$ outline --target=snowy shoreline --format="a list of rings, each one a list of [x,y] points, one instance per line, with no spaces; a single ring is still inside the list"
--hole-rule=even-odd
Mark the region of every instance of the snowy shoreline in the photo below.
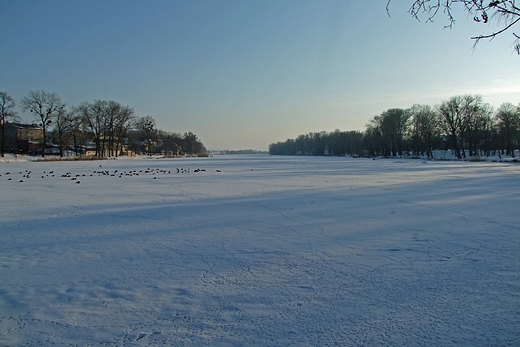
[[[130,156],[108,157],[97,159],[69,157],[62,157],[49,155],[43,158],[40,156],[14,155],[10,153],[6,153],[4,158],[0,158],[0,163],[27,162],[47,162],[62,161],[66,162],[85,161],[123,160],[161,159],[195,159],[232,156],[236,158],[243,157],[260,157],[268,155],[263,153],[259,154],[213,154],[206,157],[188,157],[184,156],[172,157],[166,157],[162,155],[152,156]],[[358,159],[388,159],[419,160],[444,161],[488,162],[513,163],[520,163],[520,151],[515,149],[515,157],[503,155],[481,156],[471,156],[466,153],[467,158],[461,159],[457,159],[452,150],[440,151],[433,151],[433,159],[426,156],[416,156],[412,155],[408,156],[386,157],[364,158],[355,158]],[[350,157],[321,156],[321,158],[339,158],[354,159]],[[315,158],[319,156],[307,156],[310,158]],[[282,157],[292,157],[283,155]],[[281,157],[275,155],[274,157]]]

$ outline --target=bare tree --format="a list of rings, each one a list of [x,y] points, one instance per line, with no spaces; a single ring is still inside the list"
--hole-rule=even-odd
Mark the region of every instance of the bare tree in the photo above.
[[[461,160],[462,156],[460,149],[461,146],[460,141],[460,130],[462,127],[463,112],[462,107],[462,96],[453,96],[448,101],[444,101],[438,106],[436,108],[440,115],[440,126],[441,128],[447,136],[452,145],[451,149],[454,151],[457,158]]]
[[[70,139],[73,134],[74,129],[75,125],[76,113],[75,109],[68,111],[62,109],[57,115],[54,124],[54,132],[55,142],[58,146],[60,151],[60,157],[64,157],[64,147],[68,144]]]
[[[48,129],[58,115],[66,107],[56,93],[47,93],[43,91],[30,91],[27,96],[21,99],[21,106],[24,112],[29,111],[33,114],[38,123],[38,124],[42,131],[42,136],[43,140],[42,145],[42,157],[44,157],[45,153],[47,138],[46,134]]]
[[[426,153],[429,158],[433,158],[433,153],[432,151],[437,140],[440,134],[439,123],[439,114],[429,105],[422,105],[416,104],[406,111],[411,115],[411,134],[412,146],[416,154],[422,153]]]
[[[484,147],[484,142],[489,141],[489,133],[491,130],[492,122],[491,115],[493,111],[492,107],[488,104],[484,103],[481,95],[465,95],[461,96],[453,96],[447,101],[443,101],[440,105],[436,107],[440,115],[440,126],[451,143],[451,148],[459,159],[466,158],[465,150],[468,149],[469,155],[477,154],[477,149],[482,149]]]
[[[514,158],[515,157],[514,153],[515,149],[514,143],[515,139],[519,137],[520,131],[520,105],[517,107],[510,103],[506,102],[501,105],[498,109],[495,115],[495,118],[498,124],[499,132],[503,148],[505,148],[507,154]]]
[[[14,99],[6,92],[0,92],[0,134],[1,138],[0,145],[0,149],[1,157],[4,157],[5,147],[5,123],[19,121],[19,118],[17,114],[14,110],[14,108],[16,105]]]
[[[80,115],[84,124],[85,129],[87,133],[93,140],[95,145],[96,151],[95,155],[100,156],[104,155],[104,149],[102,141],[104,141],[105,126],[106,124],[104,115],[105,109],[106,101],[99,100],[95,100],[93,103],[85,102],[79,105],[77,109],[78,115]]]
[[[6,92],[0,92],[0,134],[1,138],[0,143],[0,149],[1,157],[4,157],[6,137],[5,136],[5,127],[6,123],[11,122],[19,121],[19,118],[17,114],[14,110],[14,108],[16,105],[14,99]]]
[[[105,124],[104,131],[105,133],[103,138],[108,141],[107,150],[109,156],[117,156],[117,143],[119,140],[116,135],[116,126],[121,111],[122,105],[117,102],[113,101],[108,101],[104,106],[104,112]]]
[[[156,128],[156,123],[154,118],[150,116],[139,117],[135,122],[135,128],[143,134],[145,138],[146,150],[150,156],[152,154],[154,147],[153,143],[155,139],[157,131]]]
[[[460,125],[461,127],[460,132],[462,148],[463,150],[467,148],[470,156],[477,154],[477,147],[482,149],[482,141],[490,127],[493,110],[489,104],[483,102],[483,97],[480,95],[464,95],[462,98],[462,117]]]
[[[374,138],[378,138],[381,145],[382,155],[387,156],[392,156],[403,155],[404,147],[404,140],[410,117],[410,114],[404,110],[396,108],[397,109],[390,109],[384,112],[380,116],[375,116],[371,122],[371,133]]]
[[[118,156],[121,148],[121,142],[134,118],[134,110],[130,107],[124,106],[114,101],[96,100],[92,103],[86,102],[82,103],[76,110],[82,121],[87,134],[91,137],[95,144],[97,157],[105,155],[112,156]]]
[[[454,5],[459,5],[472,17],[475,22],[487,25],[490,21],[494,21],[498,28],[486,34],[479,34],[470,38],[475,41],[475,45],[483,39],[492,39],[501,34],[507,31],[520,22],[520,4],[515,0],[414,0],[408,12],[416,19],[420,21],[421,17],[426,18],[426,22],[433,22],[434,18],[441,12],[447,17],[448,23],[444,28],[452,28],[455,23],[455,19],[452,9]],[[520,55],[520,35],[514,32],[511,32],[515,39],[513,44],[516,52]],[[390,0],[387,1],[387,13],[389,13]]]
[[[83,117],[79,111],[79,108],[73,108],[74,116],[72,122],[72,130],[71,128],[73,144],[76,155],[82,152],[79,147],[85,144],[86,138],[85,134],[83,130],[85,126],[83,121]]]
[[[367,123],[364,136],[365,147],[368,149],[369,155],[374,156],[388,156],[387,150],[381,129],[380,124],[380,116],[376,115]]]
[[[135,117],[134,115],[134,111],[131,107],[127,106],[120,106],[115,120],[114,127],[115,145],[116,156],[118,155],[122,145],[122,140],[126,135],[128,130],[131,125],[131,123]]]

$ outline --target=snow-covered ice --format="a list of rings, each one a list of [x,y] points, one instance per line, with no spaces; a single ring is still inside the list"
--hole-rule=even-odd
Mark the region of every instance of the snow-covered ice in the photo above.
[[[520,346],[520,168],[519,164],[356,159],[323,157],[277,157],[259,155],[204,158],[114,160],[90,162],[22,162],[0,163],[0,346],[88,346],[461,346]]]

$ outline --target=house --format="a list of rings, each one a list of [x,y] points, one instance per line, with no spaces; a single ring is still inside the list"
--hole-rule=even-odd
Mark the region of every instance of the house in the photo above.
[[[39,151],[43,137],[41,128],[33,124],[6,123],[4,126],[5,134],[5,139],[4,146],[6,152],[30,154],[35,154]]]

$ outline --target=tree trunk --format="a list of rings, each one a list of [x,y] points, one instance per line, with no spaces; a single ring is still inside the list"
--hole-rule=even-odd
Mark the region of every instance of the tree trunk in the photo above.
[[[45,157],[46,141],[46,133],[45,128],[42,128],[43,137],[42,152],[41,156],[44,157]]]
[[[0,124],[1,130],[1,136],[0,147],[1,157],[4,157],[5,147],[5,122],[3,122]]]

